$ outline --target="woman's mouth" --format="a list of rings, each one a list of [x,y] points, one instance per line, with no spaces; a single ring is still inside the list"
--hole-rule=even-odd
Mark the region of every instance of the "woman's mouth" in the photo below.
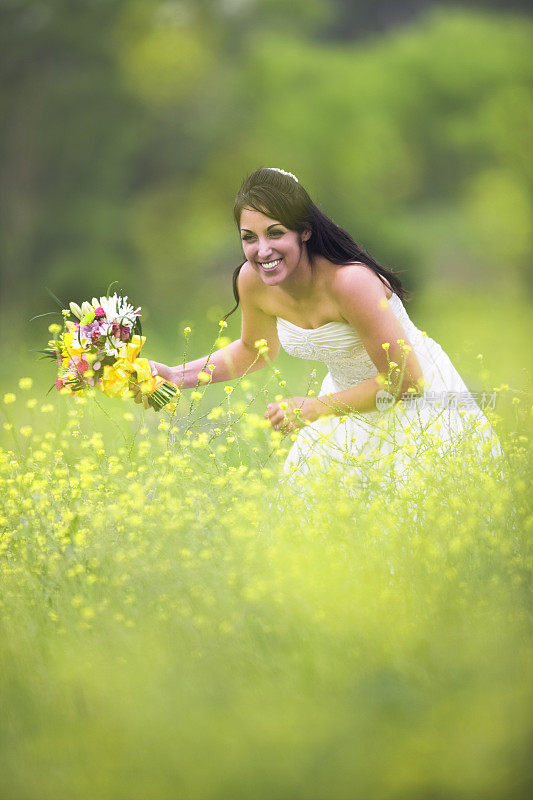
[[[268,272],[275,270],[278,267],[282,260],[282,258],[268,262],[258,262],[260,267],[265,271]]]

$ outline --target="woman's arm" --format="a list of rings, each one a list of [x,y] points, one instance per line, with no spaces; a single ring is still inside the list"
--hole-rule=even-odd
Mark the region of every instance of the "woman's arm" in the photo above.
[[[316,410],[318,416],[333,414],[338,415],[352,411],[365,412],[376,410],[376,394],[381,389],[386,389],[396,401],[409,390],[419,393],[423,384],[423,373],[417,358],[408,340],[401,324],[389,305],[382,282],[369,269],[340,270],[334,286],[342,316],[358,333],[366,350],[377,369],[378,374],[349,389],[327,396],[318,397]]]
[[[258,348],[249,345],[240,338],[207,356],[172,367],[150,360],[153,372],[170,381],[182,388],[191,388],[197,386],[201,382],[200,373],[206,373],[211,376],[211,382],[218,382],[237,378],[248,372],[254,371],[265,366],[267,362],[265,356],[259,354]]]
[[[192,388],[198,385],[200,373],[205,372],[211,376],[211,382],[218,382],[237,378],[248,372],[262,368],[275,359],[280,349],[275,318],[263,312],[257,303],[256,299],[260,292],[262,283],[247,261],[242,267],[238,284],[241,306],[241,337],[211,354],[173,367],[150,360],[153,374],[157,374],[181,388]],[[144,402],[138,393],[135,398],[136,402]],[[261,341],[261,347],[256,346]]]

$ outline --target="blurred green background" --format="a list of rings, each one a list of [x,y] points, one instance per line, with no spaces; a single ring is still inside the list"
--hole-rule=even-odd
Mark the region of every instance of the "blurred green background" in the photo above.
[[[2,193],[1,207],[0,356],[23,373],[49,374],[29,351],[45,344],[50,316],[31,321],[33,316],[57,309],[46,288],[66,302],[104,293],[110,282],[143,308],[148,357],[174,364],[180,362],[180,333],[185,323],[193,326],[192,356],[200,356],[216,336],[218,318],[232,306],[231,273],[243,255],[232,217],[232,200],[243,178],[257,166],[276,166],[295,172],[318,205],[384,264],[398,270],[414,298],[407,308],[417,325],[442,343],[469,378],[478,351],[488,358],[494,378],[523,386],[522,372],[527,367],[531,280],[533,162],[527,136],[533,117],[532,23],[524,3],[355,2],[348,0],[64,0],[5,0],[0,4]],[[235,315],[228,333],[238,336],[239,320]]]

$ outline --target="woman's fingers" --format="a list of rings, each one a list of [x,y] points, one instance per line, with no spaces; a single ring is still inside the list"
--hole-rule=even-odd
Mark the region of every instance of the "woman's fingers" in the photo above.
[[[286,434],[290,432],[298,431],[303,424],[299,414],[301,403],[305,398],[293,398],[277,403],[268,403],[267,410],[264,415],[274,429],[278,430]]]
[[[279,403],[272,403],[267,405],[267,411],[264,416],[275,430],[279,430],[286,433],[293,429],[291,421],[287,418],[283,409],[281,409]]]
[[[267,405],[267,410],[264,416],[273,425],[278,423],[283,416],[283,412],[280,408],[278,403],[271,403]]]
[[[157,375],[167,381],[174,383],[176,382],[176,368],[167,365],[153,360],[148,360],[149,365],[153,376]]]

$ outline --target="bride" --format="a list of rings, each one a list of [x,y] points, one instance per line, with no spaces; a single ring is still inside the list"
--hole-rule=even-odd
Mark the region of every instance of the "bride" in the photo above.
[[[500,454],[499,444],[479,406],[442,348],[411,322],[402,302],[407,296],[397,275],[379,264],[312,202],[311,198],[293,174],[277,168],[259,168],[244,181],[235,199],[234,216],[241,238],[245,261],[234,271],[233,286],[236,303],[230,314],[241,305],[242,325],[240,338],[209,356],[212,381],[226,381],[263,367],[277,356],[280,346],[294,357],[323,361],[329,369],[318,396],[297,396],[269,404],[265,415],[274,429],[293,434],[294,442],[285,461],[284,473],[299,477],[318,466],[331,470],[339,466],[342,475],[350,467],[368,475],[368,467],[388,469],[398,478],[423,461],[424,450],[437,442],[439,457],[453,451],[465,438],[478,444],[481,452],[496,457]],[[183,388],[194,388],[209,360],[205,357],[172,367],[151,360],[152,371]],[[139,392],[135,401],[148,403]],[[258,340],[266,342],[258,354]]]

